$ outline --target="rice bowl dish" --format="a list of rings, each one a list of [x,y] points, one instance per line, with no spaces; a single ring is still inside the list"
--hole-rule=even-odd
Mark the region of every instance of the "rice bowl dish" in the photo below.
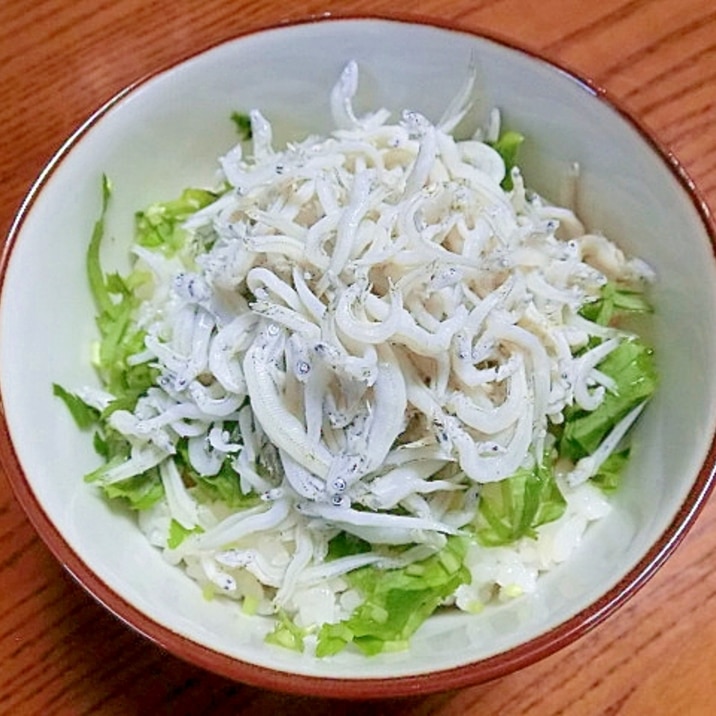
[[[62,335],[54,373],[41,367],[53,422],[65,496],[41,498],[81,562],[69,561],[85,584],[84,562],[100,577],[91,590],[144,632],[220,673],[291,690],[356,693],[362,682],[386,693],[406,693],[410,683],[443,672],[452,686],[488,677],[566,642],[614,608],[633,591],[616,587],[626,573],[639,586],[677,542],[687,522],[672,522],[686,499],[696,507],[710,486],[708,430],[680,457],[660,450],[664,403],[675,405],[680,445],[694,424],[713,425],[712,391],[686,381],[683,397],[673,403],[674,350],[662,331],[666,324],[690,342],[714,312],[707,281],[698,290],[705,312],[690,328],[676,316],[691,315],[691,300],[674,288],[681,268],[656,227],[665,218],[645,219],[603,182],[599,155],[571,136],[558,151],[539,103],[515,105],[491,66],[518,73],[535,61],[506,47],[458,33],[465,44],[445,57],[478,58],[435,102],[377,92],[374,40],[354,40],[351,55],[341,55],[329,25],[351,37],[353,23],[439,48],[448,30],[379,20],[298,25],[286,31],[307,46],[319,38],[337,54],[310,91],[326,98],[310,122],[299,111],[294,125],[261,85],[207,89],[218,101],[200,119],[225,128],[178,157],[180,165],[154,167],[138,185],[121,121],[144,102],[151,118],[177,75],[161,75],[104,115],[118,118],[119,137],[108,142],[101,122],[87,131],[88,149],[69,153],[42,192],[44,202],[68,174],[82,178],[83,213],[64,264],[84,307],[83,329]],[[543,65],[536,76],[561,92],[568,119],[600,115],[614,145],[610,162],[628,145],[634,166],[663,167],[648,143],[632,151],[634,137],[608,105]],[[33,337],[4,354],[3,400],[24,473],[40,476],[14,386],[27,369],[12,356],[35,346]],[[252,54],[252,42],[281,43],[273,30],[223,46],[186,64],[188,77]],[[30,265],[26,241],[16,243],[4,287]],[[709,236],[688,200],[677,200],[683,228]],[[668,184],[639,199],[653,211],[683,190]],[[13,304],[3,289],[3,336],[16,335]],[[94,437],[77,429],[57,395],[86,416]],[[120,536],[130,548],[109,568],[101,566]],[[707,258],[683,264],[713,271],[708,238],[696,251]],[[674,473],[700,475],[696,484],[667,482]],[[88,164],[93,139],[106,149]],[[706,338],[688,360],[713,350]],[[236,125],[252,134],[237,143],[231,115]],[[182,126],[174,137],[208,135]],[[304,61],[321,67],[318,51]],[[594,420],[606,404],[609,420]],[[83,519],[96,539],[88,543]]]
[[[650,348],[616,322],[623,315],[650,311],[642,292],[654,276],[643,260],[629,259],[603,235],[587,232],[571,209],[553,206],[526,188],[514,155],[523,137],[499,129],[499,113],[492,113],[492,126],[457,142],[451,134],[470,108],[473,75],[437,125],[409,109],[397,125],[383,109],[357,117],[351,104],[358,87],[358,66],[350,61],[331,93],[335,132],[274,149],[271,125],[256,108],[247,116],[250,155],[240,142],[220,160],[219,190],[188,188],[178,200],[154,205],[138,213],[131,274],[105,277],[99,264],[104,214],[89,246],[88,270],[101,332],[95,359],[104,386],[73,393],[55,388],[84,423],[99,427],[94,440],[105,462],[86,477],[137,510],[143,531],[172,564],[182,564],[205,592],[238,599],[247,614],[275,615],[279,621],[268,641],[302,651],[309,640],[320,657],[354,644],[368,655],[407,647],[411,634],[437,609],[451,605],[474,614],[490,603],[534,591],[538,574],[567,559],[589,523],[609,512],[598,485],[613,491],[628,457],[622,441],[656,387]],[[112,189],[105,184],[105,213]]]

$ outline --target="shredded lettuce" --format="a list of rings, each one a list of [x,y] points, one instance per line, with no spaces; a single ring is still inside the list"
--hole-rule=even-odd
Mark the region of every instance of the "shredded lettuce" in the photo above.
[[[525,138],[522,134],[515,131],[508,130],[502,133],[496,141],[490,144],[501,156],[505,164],[506,173],[501,185],[504,190],[509,191],[513,188],[513,182],[511,174],[512,168],[516,166],[517,158],[517,153]]]
[[[170,524],[169,534],[167,540],[167,547],[171,549],[176,549],[189,535],[204,532],[199,526],[193,529],[188,529],[172,518]]]
[[[234,123],[238,136],[242,141],[246,141],[252,139],[252,133],[251,120],[249,115],[245,113],[235,111],[230,114],[230,120]]]
[[[104,174],[102,178],[101,209],[100,216],[94,225],[86,258],[86,266],[90,289],[97,308],[100,313],[112,310],[114,306],[101,268],[100,249],[104,236],[106,215],[112,190],[111,182]]]
[[[126,280],[117,274],[105,274],[101,268],[100,251],[105,232],[105,219],[111,194],[111,183],[103,176],[102,189],[102,207],[100,217],[95,224],[88,251],[86,267],[92,294],[98,313],[96,321],[100,335],[95,358],[95,366],[107,391],[116,396],[121,396],[120,403],[112,406],[110,411],[120,407],[131,410],[141,394],[155,382],[158,372],[146,364],[130,365],[127,361],[128,357],[142,350],[144,346],[145,331],[135,328],[133,317],[139,303],[134,290],[144,279],[139,273],[131,274]]]
[[[475,522],[476,538],[484,546],[489,547],[509,544],[523,537],[536,537],[536,528],[543,524],[556,520],[563,515],[566,508],[566,502],[556,482],[552,469],[543,464],[530,469],[521,469],[512,476],[499,482],[485,484],[481,489]]]
[[[111,500],[124,500],[130,509],[139,511],[149,509],[164,497],[164,489],[157,469],[153,468],[141,474],[116,483],[100,484],[106,496]],[[99,478],[99,474],[93,478],[93,472],[86,477],[86,481],[91,482]]]
[[[580,311],[582,316],[600,325],[611,325],[619,318],[626,314],[643,313],[651,313],[653,309],[643,292],[622,288],[613,282],[609,282],[602,287],[601,294],[598,299],[584,305]]]
[[[136,242],[143,247],[160,250],[168,256],[174,255],[184,247],[187,236],[187,232],[182,228],[183,222],[200,209],[212,203],[217,199],[218,195],[208,190],[195,188],[188,188],[183,191],[179,198],[170,201],[154,203],[144,210],[136,213],[135,218],[135,234]]]
[[[104,459],[106,463],[113,462],[121,462],[128,458],[130,451],[130,445],[125,437],[113,429],[104,421],[105,416],[104,412],[100,417],[97,431],[94,437],[93,446],[98,455]]]
[[[95,352],[94,365],[107,391],[117,397],[101,412],[87,404],[78,396],[57,385],[53,385],[53,394],[62,400],[79,426],[84,429],[96,427],[93,442],[94,449],[104,460],[102,465],[85,476],[85,482],[98,482],[108,498],[124,500],[133,510],[148,509],[165,495],[157,468],[122,481],[104,484],[104,478],[108,471],[126,461],[130,453],[128,440],[108,426],[107,417],[118,408],[132,410],[139,397],[155,382],[157,371],[145,364],[132,365],[127,361],[130,356],[144,349],[144,332],[134,327],[134,314],[139,301],[134,292],[145,278],[136,271],[123,278],[116,274],[105,274],[101,266],[101,248],[105,235],[105,221],[112,191],[111,182],[103,175],[101,189],[101,213],[94,226],[86,258],[86,269],[91,292],[97,311],[97,324],[100,336]]]
[[[192,466],[188,456],[188,450],[186,438],[178,441],[175,461],[185,482],[191,486],[195,494],[200,501],[218,501],[223,503],[232,510],[239,509],[247,509],[261,503],[261,497],[254,492],[245,493],[241,490],[240,477],[232,463],[232,459],[225,459],[216,475],[201,475]]]
[[[98,467],[84,476],[84,481],[88,483],[97,483],[104,492],[106,497],[111,500],[124,500],[128,507],[133,510],[144,510],[154,505],[164,497],[164,489],[157,467],[151,468],[142,473],[118,482],[106,482],[109,471],[123,464],[130,457],[130,445],[124,438],[106,425],[100,423],[94,437],[94,446],[96,451],[103,459],[103,463]]]
[[[305,647],[304,639],[308,631],[298,627],[288,614],[281,609],[276,616],[276,623],[273,630],[266,635],[265,640],[267,643],[272,644],[295,651],[303,652]]]
[[[606,494],[612,494],[617,491],[620,485],[623,472],[628,460],[630,452],[629,447],[625,449],[612,453],[602,464],[597,473],[591,478],[591,482],[601,489]]]
[[[109,470],[125,462],[129,455],[130,447],[126,439],[104,424],[100,412],[88,405],[76,395],[55,384],[53,388],[54,395],[63,401],[80,429],[97,428],[93,440],[94,449],[104,460],[102,465],[85,475],[85,483],[98,482],[109,500],[124,500],[131,509],[138,510],[147,509],[164,497],[164,490],[157,470],[155,469],[120,482],[104,484],[103,479]]]
[[[364,553],[371,551],[372,547],[370,543],[356,536],[344,531],[341,531],[329,541],[326,559],[328,561],[347,556]]]
[[[79,428],[84,430],[89,428],[96,424],[99,417],[99,411],[88,405],[78,396],[68,391],[58,384],[53,384],[53,395],[61,399],[64,403]]]
[[[400,569],[381,570],[373,567],[364,567],[347,575],[348,582],[363,595],[364,600],[348,618],[336,624],[324,624],[319,631],[316,655],[322,657],[337,653],[351,643],[370,656],[386,651],[406,648],[408,639],[457,587],[470,581],[470,573],[463,563],[466,552],[466,540],[451,536],[442,550],[433,556]]]
[[[598,366],[599,370],[616,382],[616,389],[606,391],[604,399],[594,411],[586,411],[574,406],[565,409],[565,420],[559,444],[560,454],[574,461],[578,460],[594,452],[607,434],[630,410],[651,397],[657,386],[657,376],[653,350],[638,338],[631,338],[621,342]]]

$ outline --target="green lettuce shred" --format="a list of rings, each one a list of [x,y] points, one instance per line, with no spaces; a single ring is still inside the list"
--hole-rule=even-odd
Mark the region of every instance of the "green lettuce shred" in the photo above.
[[[87,254],[87,272],[92,294],[98,313],[96,321],[100,335],[94,362],[97,370],[107,391],[122,398],[110,407],[109,412],[118,408],[133,409],[137,400],[156,380],[157,371],[145,364],[130,365],[127,359],[144,348],[145,331],[134,328],[133,317],[139,302],[133,290],[145,278],[138,271],[124,279],[116,273],[106,275],[101,268],[100,251],[105,232],[105,220],[111,194],[111,183],[103,176],[102,187],[102,205],[100,217],[95,224]]]
[[[250,116],[244,112],[233,111],[230,116],[231,121],[234,123],[237,134],[242,141],[250,140],[252,137],[252,129]]]
[[[513,187],[513,182],[511,174],[512,168],[516,166],[518,150],[523,143],[525,138],[520,132],[509,130],[502,133],[496,141],[489,144],[501,155],[505,165],[505,176],[501,183],[502,188],[506,191],[510,191]]]
[[[382,570],[370,566],[358,569],[346,576],[350,585],[362,594],[364,600],[347,619],[335,624],[324,624],[319,631],[316,652],[317,657],[331,656],[342,650],[349,644],[353,644],[367,655],[374,655],[382,652],[406,648],[409,638],[457,587],[470,581],[470,572],[464,565],[467,544],[464,538],[449,536],[446,546],[439,552],[426,559],[398,569]]]
[[[274,629],[266,635],[265,639],[266,643],[272,644],[295,651],[303,652],[305,647],[304,639],[307,633],[305,630],[296,625],[294,621],[282,610],[276,614],[276,623]]]
[[[602,287],[601,294],[598,299],[583,306],[580,313],[586,319],[603,326],[613,325],[615,321],[626,314],[645,313],[651,313],[653,309],[643,292],[622,288],[613,282],[609,282]]]
[[[610,495],[617,491],[621,483],[622,475],[628,461],[630,450],[628,448],[613,453],[603,462],[598,471],[591,479],[591,482],[601,489],[605,494]]]
[[[93,473],[85,477],[86,481],[91,482],[99,478],[101,486],[106,496],[111,500],[123,500],[131,510],[141,511],[149,509],[161,500],[164,495],[164,490],[157,467],[122,481],[108,484],[101,484],[101,478],[99,474],[93,479]]]
[[[86,266],[91,292],[96,305],[100,313],[113,310],[113,303],[101,268],[100,255],[100,249],[104,236],[106,215],[112,191],[111,182],[107,176],[103,174],[101,189],[101,207],[100,216],[94,225],[86,258]]]
[[[68,391],[58,384],[53,384],[53,395],[61,399],[64,403],[78,427],[83,430],[87,429],[96,424],[99,418],[99,411],[88,405],[78,396]]]
[[[481,545],[489,547],[509,544],[523,537],[537,537],[536,528],[561,517],[566,509],[566,502],[556,482],[552,469],[543,463],[531,469],[523,468],[510,477],[498,482],[485,484],[481,488],[475,524],[475,537]]]
[[[132,272],[125,280],[117,274],[105,274],[102,269],[100,255],[105,233],[105,222],[112,191],[110,180],[103,175],[101,189],[101,209],[99,218],[94,225],[86,258],[86,268],[91,292],[97,311],[97,324],[100,335],[93,362],[107,391],[118,397],[101,413],[59,385],[53,385],[53,394],[63,401],[79,426],[84,429],[96,427],[92,445],[105,462],[100,467],[85,476],[85,482],[98,482],[109,499],[124,500],[132,510],[146,510],[160,500],[164,493],[158,470],[154,468],[144,473],[116,483],[104,484],[103,480],[108,471],[127,460],[130,453],[130,444],[107,424],[107,417],[118,408],[133,409],[140,395],[155,382],[156,371],[145,365],[130,366],[127,359],[144,348],[144,333],[133,328],[133,316],[139,301],[132,291],[146,278],[138,272]]]
[[[653,350],[638,338],[631,338],[620,343],[598,366],[599,370],[616,382],[616,390],[607,390],[603,400],[594,411],[586,411],[574,406],[565,410],[565,419],[559,444],[560,454],[574,461],[593,453],[612,428],[634,408],[652,396],[657,386],[657,376]]]
[[[325,559],[329,561],[343,557],[369,552],[373,549],[370,543],[356,536],[342,530],[328,542],[328,551]]]
[[[217,199],[218,195],[208,190],[196,188],[188,188],[183,191],[179,198],[168,201],[155,203],[135,214],[135,237],[138,244],[147,248],[160,250],[168,256],[174,255],[184,247],[188,233],[181,226],[189,217],[199,210],[212,203]]]
[[[204,532],[200,526],[193,529],[188,529],[186,528],[174,519],[170,520],[170,526],[167,541],[167,546],[171,549],[176,549],[189,535]]]
[[[200,501],[221,501],[233,510],[238,509],[248,509],[261,503],[261,497],[255,492],[244,493],[241,489],[240,477],[232,463],[232,459],[228,458],[223,462],[217,474],[209,476],[199,474],[193,467],[188,457],[188,444],[187,439],[181,439],[177,444],[177,452],[174,458],[176,465],[186,483],[192,485],[192,489],[196,491]]]

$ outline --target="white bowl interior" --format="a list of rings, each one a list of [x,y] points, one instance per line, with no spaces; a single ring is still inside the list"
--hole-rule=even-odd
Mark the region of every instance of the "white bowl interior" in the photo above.
[[[632,569],[672,521],[706,455],[716,424],[716,300],[716,267],[708,234],[681,182],[630,122],[578,81],[531,56],[470,35],[434,27],[368,19],[307,23],[249,35],[217,47],[143,83],[96,118],[41,185],[22,224],[9,262],[0,309],[0,385],[12,440],[31,489],[72,550],[115,592],[164,627],[217,651],[269,668],[324,677],[386,677],[420,673],[462,665],[503,651],[545,632],[591,604]],[[660,391],[639,425],[631,467],[613,514],[591,531],[575,558],[543,579],[537,595],[476,616],[452,614],[431,620],[415,637],[410,651],[368,659],[348,652],[324,661],[263,645],[264,621],[243,616],[234,605],[205,601],[195,585],[151,548],[126,514],[110,508],[81,477],[98,462],[87,436],[78,432],[61,403],[52,397],[51,382],[72,388],[94,381],[88,350],[94,336],[93,313],[84,267],[86,245],[99,212],[101,174],[106,173],[114,184],[106,262],[122,267],[134,211],[154,201],[171,198],[188,185],[212,183],[218,158],[236,139],[229,113],[259,107],[275,124],[280,139],[331,129],[328,93],[347,60],[357,59],[361,73],[360,107],[413,108],[436,120],[462,82],[472,59],[478,68],[479,116],[495,105],[504,109],[505,123],[528,136],[522,162],[528,184],[555,197],[568,164],[577,160],[582,168],[581,211],[590,227],[603,230],[629,251],[647,258],[659,276],[653,334],[661,379]]]

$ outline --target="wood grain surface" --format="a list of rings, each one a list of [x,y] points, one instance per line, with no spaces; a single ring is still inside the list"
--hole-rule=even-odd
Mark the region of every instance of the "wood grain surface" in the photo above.
[[[390,716],[506,715],[697,715],[716,714],[716,506],[713,499],[669,563],[615,616],[570,647],[535,665],[491,683],[444,694],[366,704],[291,697],[230,682],[175,659],[140,637],[97,605],[66,573],[40,541],[15,500],[3,474],[0,487],[0,714],[300,714],[346,716],[369,711]],[[49,158],[82,120],[119,90],[144,75],[235,34],[281,20],[319,14],[411,12],[498,34],[540,52],[590,77],[639,117],[681,161],[711,206],[716,208],[716,5],[710,0],[540,0],[416,0],[402,8],[387,0],[355,0],[336,2],[269,0],[35,0],[0,0],[0,237],[5,235],[26,191]]]

